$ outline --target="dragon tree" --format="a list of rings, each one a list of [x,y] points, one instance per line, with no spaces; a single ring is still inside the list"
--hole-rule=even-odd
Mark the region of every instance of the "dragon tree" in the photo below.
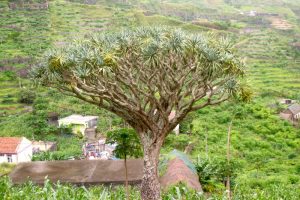
[[[156,200],[161,199],[158,171],[159,152],[167,135],[183,120],[188,113],[209,106],[219,104],[231,98],[247,99],[250,93],[243,85],[245,74],[244,64],[236,54],[232,44],[225,38],[215,36],[211,34],[192,34],[181,30],[164,27],[157,28],[149,27],[144,27],[131,30],[125,30],[114,33],[103,32],[71,43],[66,47],[49,51],[42,63],[33,70],[33,79],[45,86],[54,88],[68,95],[73,96],[113,113],[124,119],[137,133],[143,147],[144,155],[144,172],[141,189],[141,196],[143,200]],[[175,111],[175,117],[169,119],[170,113]]]

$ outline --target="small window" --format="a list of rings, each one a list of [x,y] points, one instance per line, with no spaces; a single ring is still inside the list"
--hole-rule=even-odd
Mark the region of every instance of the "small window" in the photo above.
[[[8,163],[12,163],[12,155],[7,155],[7,159]]]

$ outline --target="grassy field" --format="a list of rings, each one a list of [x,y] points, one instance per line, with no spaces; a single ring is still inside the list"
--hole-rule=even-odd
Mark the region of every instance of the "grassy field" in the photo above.
[[[150,25],[154,26],[163,25],[180,28],[193,33],[204,32],[212,32],[221,36],[228,36],[236,45],[238,54],[245,58],[250,83],[255,93],[253,101],[248,104],[237,104],[230,102],[217,107],[209,108],[193,113],[182,123],[181,131],[191,135],[184,134],[177,137],[170,134],[161,153],[166,153],[174,148],[184,150],[191,140],[195,147],[189,154],[196,163],[199,158],[204,160],[208,157],[212,160],[221,160],[225,158],[226,152],[226,135],[229,121],[233,120],[232,152],[234,162],[238,163],[237,172],[233,186],[244,184],[259,190],[278,184],[293,186],[300,186],[300,129],[278,118],[278,108],[270,107],[281,98],[292,98],[300,101],[300,56],[299,49],[292,47],[294,43],[300,42],[300,0],[294,0],[258,1],[234,0],[177,0],[147,0],[139,1],[129,0],[125,3],[120,0],[97,0],[95,4],[89,5],[82,0],[65,1],[61,0],[49,1],[49,9],[43,10],[26,10],[22,9],[12,10],[8,7],[8,1],[0,1],[0,136],[25,136],[31,139],[44,139],[57,141],[59,146],[58,154],[64,158],[74,154],[79,155],[83,139],[58,133],[56,129],[48,126],[38,133],[35,127],[41,127],[45,121],[47,113],[56,112],[63,116],[73,113],[96,114],[100,116],[99,129],[103,134],[110,127],[123,127],[123,121],[115,116],[71,97],[67,97],[53,90],[34,87],[28,76],[28,71],[42,56],[47,49],[54,47],[62,47],[77,37],[85,37],[89,34],[102,31],[113,31],[125,28]],[[37,96],[34,103],[27,105],[19,101],[20,92],[25,89],[30,89]],[[271,16],[284,21],[292,27],[283,31],[272,24]],[[224,186],[220,182],[207,183],[208,190],[217,193],[224,190]],[[251,16],[251,11],[256,11],[255,16]],[[73,142],[67,145],[68,141]]]

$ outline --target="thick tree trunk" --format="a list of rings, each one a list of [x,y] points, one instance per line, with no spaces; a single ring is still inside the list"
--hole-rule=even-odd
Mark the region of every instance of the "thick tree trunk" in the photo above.
[[[144,145],[144,162],[143,177],[141,189],[141,196],[143,200],[159,200],[161,199],[160,192],[160,186],[158,174],[158,165],[159,157],[160,145],[156,146],[147,147],[147,145]]]

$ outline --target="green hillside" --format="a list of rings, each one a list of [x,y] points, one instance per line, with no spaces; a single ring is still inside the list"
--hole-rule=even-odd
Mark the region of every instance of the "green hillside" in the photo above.
[[[74,98],[66,96],[52,89],[36,87],[30,79],[29,71],[31,67],[38,63],[47,49],[63,46],[77,38],[83,38],[92,33],[104,31],[111,31],[140,26],[171,26],[191,32],[209,32],[230,38],[235,44],[238,54],[245,59],[250,84],[254,91],[253,100],[249,103],[228,102],[216,107],[209,107],[190,114],[181,124],[181,136],[169,135],[162,150],[163,154],[175,148],[184,151],[188,145],[194,146],[188,154],[200,168],[206,166],[206,170],[199,171],[201,181],[206,192],[213,194],[222,194],[225,189],[221,175],[214,174],[216,164],[221,171],[225,169],[226,148],[228,124],[233,120],[231,145],[233,180],[233,188],[253,189],[261,192],[275,186],[282,185],[296,189],[293,197],[300,197],[300,128],[279,118],[279,112],[285,107],[276,103],[282,98],[290,98],[300,101],[300,0],[227,0],[55,0],[49,1],[49,7],[36,9],[35,5],[45,1],[28,1],[27,7],[15,0],[1,0],[0,5],[0,136],[24,136],[30,139],[40,139],[58,141],[58,151],[53,154],[56,159],[66,159],[73,156],[80,156],[83,139],[69,134],[48,125],[46,121],[49,113],[59,113],[61,117],[74,113],[100,115],[98,130],[104,134],[111,127],[116,128],[126,126],[122,120],[114,115]],[[29,103],[26,99],[34,100]],[[287,194],[289,189],[284,190]]]

